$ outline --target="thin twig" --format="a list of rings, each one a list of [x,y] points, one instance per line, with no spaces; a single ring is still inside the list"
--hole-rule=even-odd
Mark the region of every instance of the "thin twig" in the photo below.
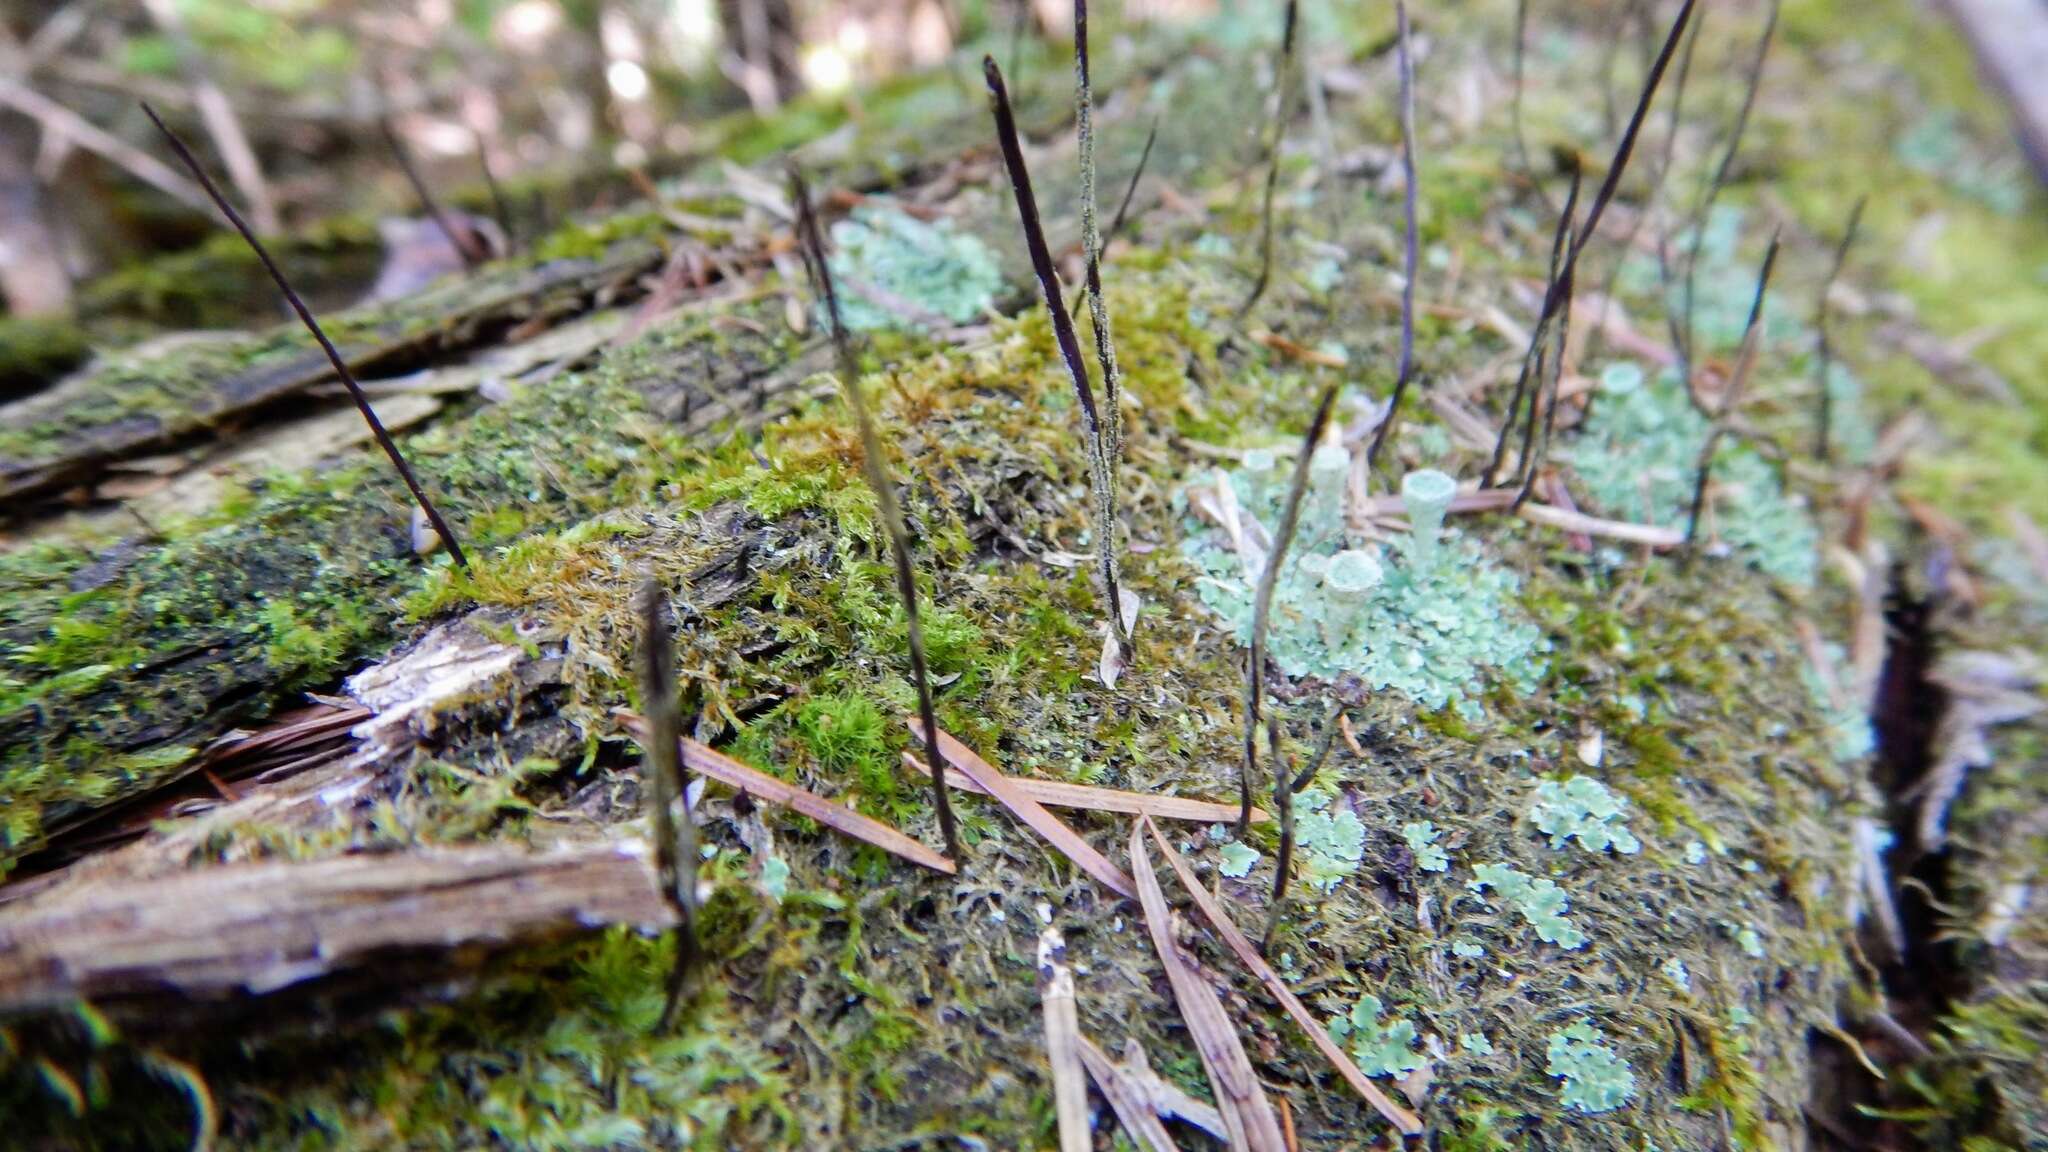
[[[514,245],[514,233],[509,205],[498,181],[491,162],[489,146],[482,132],[472,127],[480,169],[492,203],[493,214],[507,246]]]
[[[677,693],[674,650],[667,599],[659,581],[649,574],[637,592],[635,605],[640,633],[639,649],[641,708],[645,718],[647,739],[644,746],[645,786],[658,875],[664,895],[677,915],[676,956],[668,993],[658,1027],[665,1031],[672,1021],[688,976],[699,958],[695,927],[696,853],[694,829],[680,761],[681,708]],[[680,823],[675,818],[674,805],[680,800],[684,809]]]
[[[1513,143],[1518,163],[1541,201],[1547,214],[1554,214],[1556,209],[1537,176],[1526,144],[1523,113],[1526,58],[1526,32],[1528,0],[1516,0],[1512,57],[1512,83],[1510,109]]]
[[[1528,416],[1524,422],[1520,457],[1517,462],[1516,476],[1520,478],[1529,462],[1536,414],[1542,398],[1544,376],[1540,366],[1544,353],[1551,316],[1544,312],[1531,330],[1505,419],[1481,481],[1481,488],[1491,487],[1505,456],[1506,447],[1516,425],[1523,401],[1533,379],[1537,394],[1529,397]],[[1566,203],[1555,227],[1545,287],[1546,299],[1562,274],[1581,185],[1579,170],[1575,168]]]
[[[1121,232],[1141,179],[1147,168],[1157,137],[1160,120],[1155,116],[1151,124],[1137,164],[1132,173],[1109,229],[1104,234],[1104,245],[1114,241]]]
[[[1771,0],[1764,28],[1758,39],[1746,78],[1744,95],[1725,150],[1692,215],[1691,245],[1687,260],[1681,309],[1683,319],[1684,345],[1680,352],[1682,364],[1689,369],[1693,361],[1696,276],[1700,247],[1707,220],[1731,172],[1760,88],[1762,73],[1779,18],[1780,0]]]
[[[1081,192],[1081,220],[1086,267],[1085,280],[1096,355],[1104,390],[1103,448],[1113,461],[1121,458],[1121,439],[1120,377],[1102,285],[1101,260],[1104,243],[1098,224],[1092,90],[1090,82],[1087,0],[1074,0],[1075,94]],[[1109,473],[1114,482],[1117,470],[1112,465]]]
[[[1308,483],[1311,458],[1327,426],[1337,396],[1338,384],[1326,385],[1303,441],[1303,447],[1297,458],[1290,487],[1256,591],[1251,635],[1246,695],[1246,722],[1240,780],[1240,813],[1236,829],[1240,837],[1248,831],[1252,806],[1252,780],[1256,771],[1256,744],[1263,699],[1266,633],[1279,573],[1298,524],[1300,508]]]
[[[1762,312],[1779,247],[1779,234],[1774,230],[1762,264],[1736,364],[1714,425],[1703,443],[1697,463],[1696,478],[1685,535],[1688,549],[1695,545],[1708,489],[1713,458],[1720,441],[1727,429],[1729,418],[1739,406],[1744,388],[1759,351]]]
[[[1530,428],[1535,426],[1539,400],[1543,409],[1543,427],[1532,454],[1526,438],[1524,444],[1524,458],[1521,462],[1522,482],[1511,510],[1518,511],[1529,500],[1537,474],[1548,451],[1555,425],[1556,413],[1570,338],[1571,307],[1574,297],[1573,272],[1563,272],[1567,276],[1557,313],[1554,350],[1549,368],[1547,396],[1540,370],[1536,395],[1532,396],[1528,418]],[[1565,219],[1569,220],[1575,209],[1581,185],[1579,171],[1575,168],[1565,207]]]
[[[918,696],[919,716],[926,730],[938,730],[908,540],[880,440],[868,411],[850,341],[846,331],[809,190],[799,170],[792,164],[789,170],[791,201],[796,211],[800,246],[814,289],[824,302],[843,386],[861,437],[864,475],[876,498],[879,516],[888,535],[898,595],[904,606],[914,686]],[[937,748],[931,749],[931,788],[948,858],[960,862],[958,834],[944,778],[947,757]]]
[[[1287,0],[1283,20],[1283,37],[1275,80],[1276,98],[1273,122],[1266,150],[1266,173],[1261,214],[1260,269],[1251,291],[1235,315],[1241,318],[1249,313],[1266,291],[1271,275],[1273,251],[1273,214],[1281,157],[1281,147],[1291,106],[1292,76],[1298,18],[1298,0]]]
[[[46,136],[74,143],[129,172],[138,179],[203,214],[211,209],[209,199],[199,187],[179,176],[176,171],[144,151],[94,125],[70,109],[46,97],[16,79],[0,75],[0,105],[37,122]]]
[[[415,166],[388,116],[379,116],[379,128],[399,167],[411,185],[419,201],[462,261],[466,270],[472,270],[484,262],[484,257],[471,237],[457,230],[453,222],[436,199]]]
[[[1679,56],[1667,121],[1667,129],[1656,172],[1652,177],[1650,190],[1619,247],[1621,253],[1611,264],[1602,285],[1600,311],[1591,327],[1585,359],[1589,361],[1597,357],[1604,337],[1608,313],[1614,298],[1616,282],[1629,254],[1634,251],[1638,237],[1662,196],[1675,162],[1676,144],[1682,123],[1684,102],[1694,54],[1705,17],[1691,25]],[[1649,14],[1646,7],[1642,11],[1647,31]],[[1665,288],[1667,304],[1669,298],[1668,283]]]
[[[1815,322],[1818,346],[1817,384],[1818,408],[1815,448],[1815,456],[1825,463],[1829,459],[1832,415],[1832,400],[1829,379],[1832,360],[1832,345],[1828,328],[1830,291],[1844,268],[1848,254],[1857,236],[1867,199],[1866,195],[1859,197],[1852,208],[1844,233],[1838,244],[1828,273],[1819,290]]]
[[[1386,411],[1368,448],[1365,465],[1368,477],[1376,464],[1381,449],[1397,417],[1413,372],[1416,280],[1419,272],[1419,236],[1417,206],[1417,174],[1415,161],[1413,72],[1409,22],[1405,0],[1396,0],[1397,47],[1404,189],[1404,281],[1402,295],[1400,351],[1396,382]]]
[[[1124,626],[1116,536],[1115,465],[1105,427],[1045,237],[1002,71],[991,56],[984,56],[984,72],[999,139],[1031,262],[1045,303],[1060,355],[1072,380],[1082,414],[1086,446],[1090,454],[1094,507],[1095,553],[1112,637],[1130,634]]]
[[[168,127],[152,106],[145,102],[141,106],[213,202],[259,258],[294,312],[315,338],[363,416],[377,442],[394,465],[421,510],[459,568],[467,569],[466,558],[453,532],[424,491],[397,446],[376,415],[368,399],[338,351],[262,244],[206,173],[180,137]]]
[[[1697,0],[1685,0],[1656,57],[1606,175],[1592,202],[1585,220],[1573,237],[1559,275],[1553,278],[1545,294],[1533,340],[1537,339],[1561,306],[1567,285],[1573,283],[1577,262],[1595,234],[1599,223],[1621,180],[1656,92],[1695,10]],[[1487,469],[1486,480],[1490,484],[1497,468],[1496,462]],[[1525,357],[1525,363],[1533,366],[1534,358],[1532,353]]]

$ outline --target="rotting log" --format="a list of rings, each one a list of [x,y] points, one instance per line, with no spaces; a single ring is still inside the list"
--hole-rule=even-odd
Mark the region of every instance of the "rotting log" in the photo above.
[[[111,884],[89,882],[60,886],[6,907],[0,918],[0,1014],[16,1014],[89,1000],[117,1015],[167,1001],[200,1001],[262,995],[415,957],[442,959],[541,942],[615,923],[657,931],[673,924],[644,843],[618,841],[534,851],[485,846],[343,856],[325,860],[234,865]]]
[[[706,691],[701,734],[748,762],[936,842],[930,815],[862,759],[861,723],[907,720],[899,628],[880,595],[848,436],[811,379],[827,362],[793,329],[815,319],[763,266],[731,295],[682,291],[685,313],[629,323],[630,335],[490,405],[455,403],[409,445],[461,520],[481,527],[477,579],[460,584],[411,551],[393,486],[351,463],[261,486],[203,539],[174,528],[49,561],[51,588],[0,569],[0,691],[9,679],[49,687],[0,720],[8,781],[34,783],[35,824],[5,844],[10,856],[123,798],[200,780],[206,742],[380,657],[342,689],[374,715],[340,753],[188,800],[175,820],[0,890],[0,924],[43,923],[39,909],[122,907],[128,891],[188,891],[205,877],[498,851],[534,860],[562,836],[621,841],[640,810],[625,744],[609,719],[628,703],[620,609],[650,568],[678,603],[683,672]],[[1337,696],[1355,741],[1320,782],[1331,823],[1361,827],[1356,864],[1330,889],[1289,902],[1273,975],[1319,1020],[1353,1019],[1363,995],[1426,1032],[1422,1066],[1387,1081],[1436,1135],[1563,1148],[1757,1146],[1803,1139],[1809,1092],[1851,979],[1847,821],[1870,811],[1859,764],[1822,750],[1792,636],[1803,612],[1837,634],[1834,593],[1774,588],[1733,560],[1680,572],[1653,553],[1598,553],[1485,510],[1458,519],[1457,532],[1523,579],[1522,605],[1553,644],[1544,681],[1525,693],[1496,685],[1479,715],[1419,708],[1394,690],[1289,678],[1276,706],[1318,715]],[[146,1039],[203,1071],[238,1139],[260,1147],[315,1126],[378,1145],[542,1143],[561,1134],[772,1147],[878,1146],[943,1128],[980,1133],[997,1147],[1044,1146],[1041,1005],[1026,970],[1041,904],[1068,930],[1082,1031],[1193,1067],[1131,907],[1085,879],[989,803],[961,797],[974,837],[956,877],[934,877],[742,800],[712,795],[699,811],[718,882],[706,907],[707,993],[670,1036],[652,1036],[635,1008],[662,986],[655,945],[627,931],[509,949],[507,984],[382,1031],[347,1018],[311,1059],[252,1025],[223,1026],[246,996],[207,1004],[209,1027]],[[1249,447],[1296,438],[1312,387],[1338,368],[1382,396],[1396,345],[1385,311],[1369,304],[1397,261],[1373,220],[1294,254],[1370,286],[1364,304],[1300,274],[1269,291],[1260,325],[1329,364],[1268,355],[1216,319],[1242,297],[1244,270],[1219,253],[1247,241],[1231,187],[1233,95],[1253,90],[1240,41],[1134,73],[1171,84],[1153,184],[1166,208],[1105,269],[1130,386],[1130,579],[1146,603],[1134,661],[1113,695],[1087,676],[1086,464],[1041,317],[991,319],[990,327],[881,345],[870,382],[945,615],[941,721],[1008,771],[1158,795],[1225,795],[1240,655],[1178,547],[1195,440]],[[860,176],[835,180],[834,212],[884,189],[1003,252],[1014,306],[1022,283],[982,110],[943,79],[879,98],[821,146]],[[1305,1149],[1339,1148],[1381,1128],[1200,923],[1179,955],[1219,989],[1255,1074],[1290,1105]],[[1517,278],[1531,272],[1512,181],[1457,195],[1420,189],[1450,259],[1421,293],[1529,320]],[[1530,820],[1531,795],[1546,776],[1608,781],[1644,844],[1639,853],[1547,843]],[[1422,387],[1485,414],[1490,361],[1503,350],[1455,312],[1417,333]],[[1635,1081],[1625,1106],[1593,1114],[1564,1106],[1547,1041],[1592,1020]],[[1473,889],[1474,868],[1508,863],[1558,884],[1594,943],[1539,941],[1512,902]],[[1332,92],[1347,144],[1384,144],[1385,60],[1349,60]],[[1199,830],[1177,836],[1206,891],[1242,926],[1258,920],[1263,885],[1237,878]],[[898,101],[949,110],[902,154],[870,147]],[[1141,136],[1146,103],[1098,74],[1103,139]],[[1027,128],[1048,202],[1071,185],[1062,135]],[[1128,841],[1122,816],[1073,812],[1076,833],[1104,852]],[[735,214],[772,259],[784,227],[771,210]],[[1465,149],[1451,172],[1486,154],[1451,122],[1418,126]],[[1467,30],[1440,23],[1430,62],[1458,59]],[[1407,830],[1430,823],[1449,867],[1432,870]],[[1402,467],[1432,462],[1405,433],[1387,442]],[[367,622],[321,630],[275,607]],[[745,200],[760,172],[725,175],[717,186]],[[57,796],[38,764],[91,784]],[[0,1080],[35,1082],[30,1065],[0,1063]],[[1067,94],[1036,68],[1035,102]],[[1361,194],[1312,172],[1321,194]]]

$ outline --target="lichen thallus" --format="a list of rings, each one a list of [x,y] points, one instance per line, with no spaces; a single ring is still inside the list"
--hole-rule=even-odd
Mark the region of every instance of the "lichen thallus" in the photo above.
[[[150,104],[142,102],[143,109],[197,181],[259,259],[296,315],[317,341],[339,379],[343,383],[376,440],[401,477],[434,532],[458,568],[467,569],[467,560],[455,535],[424,490],[395,443],[375,413],[367,397],[334,345],[272,257],[218,188],[181,138],[169,127]]]
[[[814,291],[824,306],[841,382],[856,422],[861,441],[864,478],[875,494],[878,515],[889,541],[897,591],[904,607],[914,687],[917,693],[922,732],[939,733],[925,653],[915,580],[909,553],[909,541],[883,451],[859,381],[858,365],[845,327],[809,189],[799,169],[792,163],[788,171],[791,202],[795,209],[799,248]],[[933,796],[948,858],[961,863],[956,824],[947,793],[947,761],[938,738],[926,740]]]

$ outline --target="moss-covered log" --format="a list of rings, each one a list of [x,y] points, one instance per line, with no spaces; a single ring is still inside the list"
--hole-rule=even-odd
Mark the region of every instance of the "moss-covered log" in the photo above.
[[[1869,961],[1895,884],[1871,874],[1868,832],[1901,821],[1871,770],[1870,700],[1887,660],[1880,617],[1886,554],[1917,557],[1944,530],[1979,599],[1970,627],[2039,639],[2048,617],[1998,565],[2027,562],[2024,534],[1981,555],[1958,526],[2045,520],[2034,419],[2048,392],[2030,329],[1978,351],[2026,407],[1929,388],[1926,371],[1881,352],[2020,310],[2048,233],[1946,164],[1923,170],[1879,127],[1955,94],[1903,3],[1857,23],[1869,96],[1837,97],[1817,79],[1843,67],[1830,3],[1791,4],[1740,179],[1695,237],[1698,379],[1709,400],[1729,374],[1769,215],[1791,226],[1738,434],[1719,453],[1702,546],[1686,557],[1630,544],[1682,525],[1707,421],[1672,374],[1654,254],[1618,242],[1635,214],[1675,229],[1715,156],[1709,128],[1682,132],[1666,190],[1632,168],[1580,291],[1615,269],[1613,298],[1574,309],[1555,445],[1531,522],[1480,499],[1434,534],[1390,497],[1401,472],[1484,469],[1538,298],[1553,223],[1515,160],[1494,51],[1509,12],[1423,13],[1419,384],[1363,493],[1348,487],[1398,346],[1399,190],[1378,179],[1396,130],[1388,12],[1309,12],[1331,136],[1306,115],[1284,148],[1275,277],[1255,312],[1237,320],[1259,248],[1258,104],[1280,23],[1238,17],[1097,52],[1099,184],[1118,190],[1156,113],[1161,135],[1135,219],[1105,267],[1124,385],[1123,578],[1142,603],[1127,668],[1104,684],[1080,413],[1028,275],[980,93],[947,72],[723,133],[717,158],[688,174],[672,205],[574,225],[512,264],[384,313],[336,318],[360,343],[395,318],[413,365],[452,372],[476,345],[533,339],[541,324],[448,323],[446,316],[573,315],[641,298],[611,344],[444,410],[404,444],[475,559],[468,573],[414,551],[400,484],[360,453],[256,480],[220,508],[125,539],[85,528],[0,557],[0,855],[32,874],[78,850],[74,829],[197,771],[207,742],[365,666],[465,637],[441,695],[406,708],[348,681],[375,721],[348,754],[192,803],[127,846],[0,890],[30,910],[71,886],[236,863],[441,845],[528,847],[640,836],[635,755],[615,716],[631,699],[632,590],[650,573],[670,591],[701,738],[935,844],[929,797],[899,765],[914,699],[882,541],[791,252],[774,157],[788,146],[829,174],[842,288],[861,303],[864,368],[915,537],[941,724],[1012,774],[1212,799],[1235,798],[1250,584],[1313,398],[1331,380],[1351,391],[1275,599],[1273,696],[1292,763],[1333,749],[1295,801],[1299,859],[1272,961],[1368,1075],[1412,1102],[1443,1149],[1803,1147],[1822,1126],[2026,1140],[2042,977],[2023,962],[2042,802],[2021,771],[2039,728],[1999,729],[1993,791],[1966,791],[1953,819],[1978,923],[2011,906],[1946,1002],[1927,1111],[1888,1120],[1812,1102],[1857,1057],[1909,1074],[1911,1057],[1870,1040],[1901,985]],[[176,1141],[198,1113],[239,1146],[864,1147],[952,1135],[1007,1149],[1052,1144],[1033,953],[1044,917],[1065,933],[1083,1032],[1111,1052],[1137,1040],[1169,1081],[1208,1094],[1137,913],[988,801],[961,795],[967,858],[943,878],[712,787],[701,804],[704,970],[673,1033],[656,1033],[672,945],[622,929],[508,954],[438,1007],[409,994],[385,1021],[302,1003],[272,1027],[169,1031],[117,1006],[17,1025],[0,1089],[49,1141]],[[1909,261],[1871,256],[1843,279],[1856,304],[1891,286],[1912,300],[1837,310],[1836,458],[1812,461],[1812,308],[1853,173],[1879,172],[1910,204],[1873,202],[1864,252],[1892,254],[1929,204],[1971,245],[2002,245],[1973,304]],[[57,438],[11,430],[24,475],[93,468],[208,426],[185,402],[239,388],[204,349],[152,395],[108,375],[43,401]],[[1190,944],[1307,1149],[1368,1146],[1386,1127],[1199,930]],[[1609,13],[1556,27],[1528,66],[1530,134],[1603,155],[1594,70]],[[1061,256],[1077,234],[1065,64],[1042,49],[1027,59],[1029,160]],[[1266,918],[1276,837],[1179,828],[1175,839],[1247,929]],[[144,407],[151,426],[70,465],[64,449],[123,429],[86,390]],[[1699,66],[1687,109],[1732,110],[1739,78]],[[1120,816],[1073,815],[1091,845],[1119,859],[1130,829]],[[1704,30],[1700,57],[1746,51],[1757,26],[1732,18]],[[1897,455],[1913,397],[1920,425],[1963,456]],[[304,346],[283,332],[242,346],[287,376]],[[1826,128],[1842,142],[1824,162],[1799,144]],[[1958,156],[1988,146],[1950,126]]]

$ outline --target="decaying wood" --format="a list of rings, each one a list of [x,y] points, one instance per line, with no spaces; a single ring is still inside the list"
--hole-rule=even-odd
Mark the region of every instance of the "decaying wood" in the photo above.
[[[384,961],[395,954],[487,949],[554,938],[607,924],[624,923],[651,930],[670,927],[674,915],[661,893],[651,854],[643,843],[622,842],[533,851],[500,847],[422,850],[400,854],[346,856],[328,860],[215,867],[114,884],[89,882],[62,885],[0,911],[0,1012],[20,1012],[59,1006],[81,998],[103,1003],[169,996],[200,1000],[267,993]]]

